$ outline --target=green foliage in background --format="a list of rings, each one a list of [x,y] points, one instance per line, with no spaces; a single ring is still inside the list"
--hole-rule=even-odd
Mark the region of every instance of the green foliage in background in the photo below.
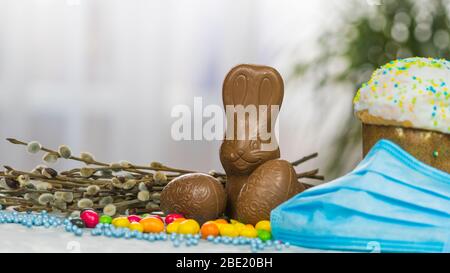
[[[319,38],[320,55],[311,62],[298,64],[295,69],[295,76],[299,77],[311,73],[319,77],[316,88],[319,91],[331,91],[334,86],[343,86],[351,92],[356,92],[362,83],[368,81],[374,69],[394,59],[416,56],[450,59],[450,0],[378,0],[378,6],[376,0],[359,1],[353,0],[352,4],[341,14],[342,22],[332,30],[325,31]],[[327,173],[329,177],[334,177],[342,173],[347,156],[362,148],[354,144],[361,138],[360,124],[353,115],[353,110],[349,109],[346,128],[342,131],[336,142],[334,155],[330,160]],[[336,64],[344,64],[342,69],[328,69],[324,71],[324,67],[336,66]]]

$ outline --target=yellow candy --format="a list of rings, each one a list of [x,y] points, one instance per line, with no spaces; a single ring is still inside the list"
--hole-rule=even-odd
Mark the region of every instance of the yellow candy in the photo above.
[[[238,229],[234,226],[236,225],[230,224],[223,224],[219,227],[220,235],[222,236],[235,237],[239,236],[239,234]]]
[[[255,225],[256,230],[265,230],[269,232],[271,232],[271,228],[270,221],[264,220],[263,221],[259,221],[256,225],[256,227]]]
[[[217,221],[213,221],[217,226],[219,229],[220,230],[222,226],[227,224],[229,224],[225,222],[225,224],[223,221],[219,221],[215,220]],[[221,220],[223,220],[222,218]]]
[[[230,219],[230,223],[232,224],[236,224],[241,223],[239,221],[232,219]]]
[[[191,234],[195,235],[195,234],[199,233],[200,228],[199,223],[192,219],[188,219],[180,223],[179,222],[178,233],[183,234]]]
[[[144,228],[142,224],[138,222],[133,222],[129,224],[128,228],[133,231],[135,230],[141,232],[145,231],[144,230]]]
[[[178,227],[179,229],[180,222],[173,222],[168,225],[167,224],[166,231],[166,232],[170,234],[173,233],[177,233],[178,231]]]
[[[240,236],[246,237],[249,238],[256,238],[258,234],[257,233],[256,229],[251,225],[245,225],[240,232]]]
[[[113,225],[118,228],[125,228],[129,227],[130,223],[127,217],[117,217],[112,220],[112,225]]]
[[[245,226],[243,223],[238,222],[234,224],[233,224],[237,230],[239,234],[241,231]]]

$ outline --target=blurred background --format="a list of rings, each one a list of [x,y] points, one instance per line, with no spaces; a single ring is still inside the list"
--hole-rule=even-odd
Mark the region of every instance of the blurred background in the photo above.
[[[299,171],[319,167],[328,180],[343,174],[355,166],[361,158],[360,123],[352,115],[352,98],[361,83],[368,80],[374,69],[392,59],[414,56],[450,58],[450,39],[449,28],[450,0],[321,0],[317,1],[273,0],[216,1],[198,0],[183,1],[163,0],[0,0],[0,138],[13,137],[27,141],[38,140],[45,146],[56,148],[61,144],[68,144],[74,152],[89,151],[102,161],[118,161],[123,159],[142,164],[159,161],[171,166],[206,171],[211,169],[222,170],[218,154],[220,141],[174,141],[171,137],[171,125],[176,119],[170,116],[172,108],[179,104],[193,105],[194,97],[203,97],[203,104],[221,104],[221,87],[224,76],[235,64],[246,63],[262,64],[275,67],[285,78],[285,97],[279,118],[281,158],[293,161],[312,152],[319,152],[319,158],[299,167]],[[40,163],[41,156],[26,154],[24,147],[15,146],[0,140],[0,163],[28,170]],[[54,166],[59,169],[72,167],[73,163],[61,160]]]

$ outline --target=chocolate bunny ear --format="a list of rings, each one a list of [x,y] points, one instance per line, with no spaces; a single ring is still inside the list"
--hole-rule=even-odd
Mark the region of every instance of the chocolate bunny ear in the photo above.
[[[262,121],[260,117],[265,116],[266,124],[258,122],[259,129],[253,130],[249,130],[249,123],[247,119],[245,124],[246,128],[245,131],[252,132],[252,135],[260,137],[262,132],[272,132],[275,122],[272,118],[276,119],[277,112],[272,115],[271,109],[275,105],[281,108],[284,92],[284,86],[282,77],[275,69],[267,66],[251,65],[238,65],[231,70],[227,75],[223,84],[223,99],[225,110],[229,112],[228,106],[246,106],[253,105],[257,108],[253,109],[258,112],[258,119]],[[234,130],[234,137],[243,135],[237,133],[237,115],[235,112],[232,116],[227,114],[227,123],[233,117],[235,121],[235,129],[227,127],[227,135],[232,135],[230,130]],[[265,109],[260,109],[260,106],[266,106]],[[260,112],[260,110],[264,110],[267,112]],[[266,141],[269,138],[265,137]]]
[[[266,66],[252,65],[247,65],[243,64],[235,67],[227,74],[223,84],[223,100],[224,106],[231,105],[233,106],[240,105],[246,106],[251,105],[259,106],[260,105],[277,105],[281,106],[284,94],[284,86],[282,77],[274,68]]]

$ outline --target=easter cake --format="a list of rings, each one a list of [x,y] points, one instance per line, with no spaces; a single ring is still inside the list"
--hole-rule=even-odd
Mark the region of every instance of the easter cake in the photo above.
[[[356,115],[363,123],[363,150],[364,156],[381,139],[387,139],[396,143],[418,159],[434,167],[444,171],[450,174],[450,95],[449,91],[450,77],[450,62],[443,59],[422,58],[416,57],[392,61],[378,69],[374,72],[370,80],[359,89],[354,99],[354,107]]]

